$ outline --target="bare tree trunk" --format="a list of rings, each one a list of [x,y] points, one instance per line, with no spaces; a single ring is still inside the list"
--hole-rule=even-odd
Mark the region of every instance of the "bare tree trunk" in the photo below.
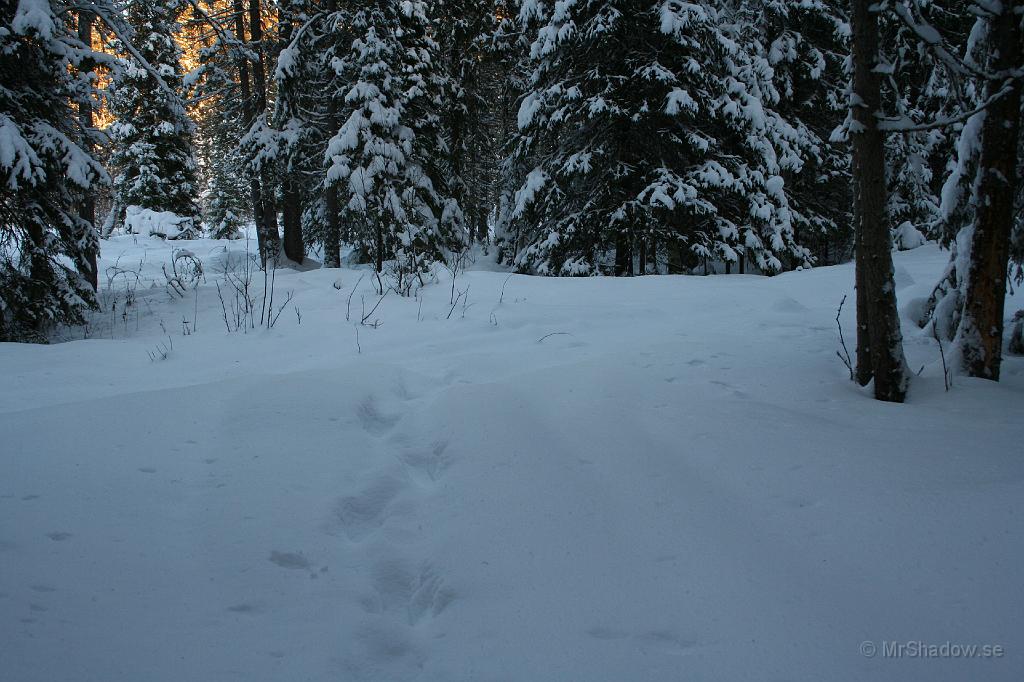
[[[854,220],[858,238],[857,267],[858,357],[858,379],[866,378],[868,369],[861,365],[870,357],[870,373],[874,380],[875,399],[903,403],[910,382],[903,350],[902,337],[895,293],[890,232],[886,220],[886,170],[883,132],[879,130],[877,116],[881,109],[881,76],[877,69],[879,58],[879,28],[875,0],[852,0],[851,22],[853,34],[854,92],[858,100],[853,107],[854,124],[851,129],[853,145]],[[860,345],[866,341],[869,347],[863,350]]]
[[[1009,92],[989,106],[983,123],[979,171],[978,198],[971,245],[971,259],[966,278],[964,309],[958,332],[963,370],[970,376],[999,381],[1002,351],[1007,272],[1017,181],[1018,141],[1020,130],[1021,85],[1015,77],[1009,85]],[[1002,12],[990,20],[990,72],[1006,73],[1019,67],[1022,58],[1019,3],[1013,0],[1004,0]],[[1005,86],[994,82],[991,87],[997,90]]]
[[[84,136],[83,145],[87,152],[93,148],[89,137],[94,126],[94,112],[90,101],[84,100],[79,105],[79,117]],[[87,46],[92,46],[94,14],[87,11],[80,11],[78,15],[78,39]],[[94,233],[96,232],[96,204],[94,194],[90,192],[85,195],[78,208],[80,218],[89,223]],[[98,248],[90,248],[86,254],[85,274],[94,291],[98,289]],[[83,63],[81,68],[87,71],[92,69],[92,63]]]

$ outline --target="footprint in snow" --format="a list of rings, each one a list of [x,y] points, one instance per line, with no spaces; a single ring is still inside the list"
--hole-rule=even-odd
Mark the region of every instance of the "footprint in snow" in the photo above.
[[[379,561],[373,568],[373,580],[374,594],[362,600],[363,609],[369,613],[389,613],[403,618],[409,626],[438,617],[456,597],[454,591],[446,587],[443,579],[429,562],[425,562],[417,569],[403,559],[393,558]]]
[[[276,565],[288,569],[308,569],[311,565],[308,559],[300,553],[284,552],[280,552],[275,550],[270,552],[269,560]]]
[[[65,532],[52,532],[45,535],[53,541],[63,541],[72,538],[73,534]]]
[[[379,408],[375,398],[371,395],[364,398],[357,408],[356,412],[359,420],[362,426],[365,430],[373,435],[380,436],[384,435],[394,428],[400,419],[399,415],[384,414]]]
[[[413,475],[420,479],[424,479],[432,483],[437,481],[449,467],[452,462],[451,457],[446,454],[449,444],[449,439],[437,439],[428,449],[417,449],[402,455],[401,460],[410,470]]]
[[[359,541],[381,526],[387,519],[389,506],[407,484],[393,476],[382,476],[373,481],[359,493],[341,498],[335,506],[334,522],[340,526],[350,540]]]

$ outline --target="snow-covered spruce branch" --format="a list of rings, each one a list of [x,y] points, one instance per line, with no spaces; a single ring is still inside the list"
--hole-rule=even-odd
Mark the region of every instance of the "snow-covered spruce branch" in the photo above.
[[[111,14],[103,3],[92,1],[71,7],[80,11],[91,12],[101,20],[120,42],[123,47],[150,76],[155,80],[159,87],[172,97],[176,97],[174,90],[168,86],[160,74],[142,55],[132,42],[132,30],[115,16]]]
[[[986,110],[1000,99],[1013,92],[1012,81],[1006,83],[1001,89],[972,110],[956,116],[925,123],[915,123],[911,121],[909,125],[905,123],[907,118],[898,119],[890,117],[880,117],[879,130],[889,133],[895,133],[908,134],[918,132],[923,132],[952,126],[965,122],[975,115]]]

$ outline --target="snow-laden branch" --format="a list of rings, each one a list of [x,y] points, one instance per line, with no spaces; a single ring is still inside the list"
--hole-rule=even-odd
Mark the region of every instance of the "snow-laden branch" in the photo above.
[[[907,117],[899,118],[881,118],[878,129],[885,132],[904,133],[923,132],[943,128],[962,123],[993,105],[997,101],[1013,91],[1013,83],[1011,79],[1002,88],[976,107],[957,116],[939,119],[925,123],[915,123]]]
[[[160,88],[170,95],[177,97],[176,93],[164,80],[156,69],[148,62],[131,42],[132,37],[130,28],[124,24],[120,17],[115,14],[116,10],[105,3],[94,0],[88,0],[84,3],[72,7],[77,10],[92,13],[102,21],[120,42],[124,48],[150,76],[154,78]]]

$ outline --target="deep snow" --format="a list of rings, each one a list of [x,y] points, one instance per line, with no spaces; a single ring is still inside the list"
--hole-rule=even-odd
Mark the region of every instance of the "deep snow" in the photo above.
[[[171,247],[155,238],[118,237],[104,244],[104,266],[144,264],[137,315],[97,314],[87,339],[45,347],[0,344],[0,677],[5,682],[165,682],[233,680],[640,681],[701,680],[1020,680],[1024,671],[1024,459],[1021,455],[1024,359],[1007,358],[1001,384],[957,377],[946,394],[936,343],[907,323],[907,354],[914,369],[924,366],[905,405],[881,404],[849,382],[836,356],[835,310],[845,293],[844,332],[853,339],[852,267],[823,268],[768,278],[748,276],[555,279],[512,276],[483,268],[458,276],[469,302],[450,311],[450,276],[426,288],[423,304],[389,294],[374,315],[381,327],[354,329],[365,295],[367,309],[377,301],[365,277],[346,323],[346,301],[360,271],[279,271],[276,300],[296,296],[273,329],[227,334],[214,284],[225,243],[181,243],[205,261],[207,283],[173,302],[162,285]],[[946,254],[928,246],[897,255],[899,302],[911,310],[940,274]],[[882,641],[1000,645],[1006,655],[989,659],[886,658]],[[865,640],[878,646],[874,658],[861,654]]]

